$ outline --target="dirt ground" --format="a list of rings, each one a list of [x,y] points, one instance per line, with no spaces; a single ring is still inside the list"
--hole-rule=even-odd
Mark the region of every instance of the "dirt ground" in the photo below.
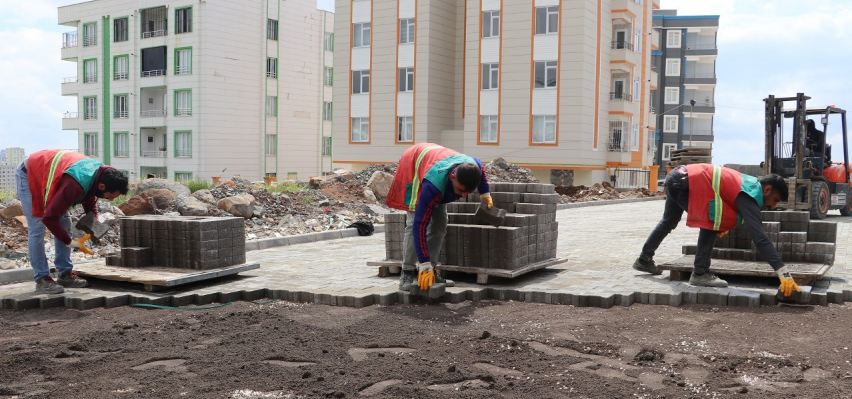
[[[264,301],[201,310],[185,311],[121,308],[81,311],[58,309],[0,313],[0,398],[313,398],[317,397],[504,398],[852,398],[852,307],[835,305],[815,308],[764,308],[754,310],[702,307],[635,306],[604,309],[549,305],[487,302],[450,305],[377,307],[358,309]]]

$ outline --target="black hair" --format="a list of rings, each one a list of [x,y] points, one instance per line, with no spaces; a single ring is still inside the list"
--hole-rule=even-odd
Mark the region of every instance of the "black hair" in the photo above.
[[[458,182],[464,186],[468,192],[472,192],[478,188],[481,178],[481,171],[478,165],[469,163],[465,163],[457,166],[455,171]]]
[[[128,178],[120,171],[111,167],[106,167],[102,172],[98,183],[103,183],[105,187],[104,192],[118,192],[123,195],[127,194],[128,190]]]
[[[779,194],[781,201],[788,201],[788,187],[786,181],[782,177],[777,174],[770,174],[760,178],[760,182],[763,187],[767,185],[771,186],[773,190]]]

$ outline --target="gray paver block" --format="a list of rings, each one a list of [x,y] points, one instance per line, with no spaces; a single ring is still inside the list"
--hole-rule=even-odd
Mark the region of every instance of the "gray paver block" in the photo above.
[[[745,307],[759,307],[761,302],[761,294],[754,292],[734,289],[729,293],[727,301],[728,306]]]

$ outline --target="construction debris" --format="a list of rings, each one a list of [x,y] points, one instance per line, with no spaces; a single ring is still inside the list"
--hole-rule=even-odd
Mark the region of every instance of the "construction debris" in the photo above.
[[[487,179],[491,182],[504,182],[527,183],[539,183],[538,179],[533,174],[531,170],[519,166],[508,162],[502,158],[497,158],[485,165]]]
[[[616,189],[607,181],[602,183],[597,183],[589,187],[583,185],[567,187],[557,187],[556,191],[562,195],[562,203],[569,203],[593,201],[622,199],[652,197],[664,194],[661,192],[652,192],[644,187],[626,191],[620,191]]]

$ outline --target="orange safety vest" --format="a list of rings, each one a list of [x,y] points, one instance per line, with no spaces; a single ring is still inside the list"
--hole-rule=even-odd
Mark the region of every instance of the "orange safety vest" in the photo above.
[[[32,197],[32,212],[34,217],[42,217],[62,176],[67,173],[80,184],[85,195],[89,190],[94,182],[96,172],[102,164],[98,161],[76,152],[59,150],[42,150],[31,154],[26,161],[26,166],[29,186]]]
[[[727,231],[742,223],[736,204],[736,199],[741,191],[754,198],[760,208],[764,205],[762,187],[757,178],[742,174],[732,169],[708,164],[692,164],[686,166],[687,170],[689,188],[687,220],[687,226],[722,232]]]
[[[410,212],[414,212],[419,194],[421,184],[434,166],[440,162],[453,158],[459,158],[454,163],[475,162],[472,158],[436,144],[428,143],[421,143],[411,147],[404,152],[401,158],[387,197],[386,203],[389,207]],[[441,168],[441,171],[436,170],[430,175],[435,177],[436,181],[446,177],[444,172],[446,168]],[[436,184],[440,190],[444,189],[443,184]]]

